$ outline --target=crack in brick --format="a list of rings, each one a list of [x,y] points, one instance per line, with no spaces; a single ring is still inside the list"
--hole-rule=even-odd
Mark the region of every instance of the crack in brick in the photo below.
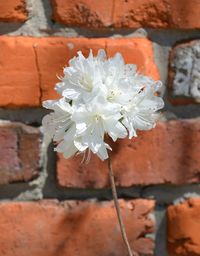
[[[38,75],[39,92],[39,103],[41,106],[42,100],[42,76],[39,65],[37,50],[38,44],[36,43],[34,44],[33,45],[33,50],[35,58],[35,62]]]

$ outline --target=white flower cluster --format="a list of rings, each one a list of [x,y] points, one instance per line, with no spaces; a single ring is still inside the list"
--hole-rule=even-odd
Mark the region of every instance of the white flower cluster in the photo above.
[[[43,131],[49,135],[57,144],[56,151],[64,153],[65,158],[69,158],[77,152],[92,152],[97,155],[103,160],[109,157],[106,149],[111,149],[104,139],[106,133],[115,141],[119,138],[124,138],[128,135],[130,140],[136,134],[136,130],[149,130],[155,126],[156,118],[155,112],[164,106],[163,100],[154,94],[161,85],[161,81],[155,81],[148,77],[137,73],[135,65],[129,64],[125,64],[122,56],[118,53],[112,58],[106,58],[105,50],[99,50],[98,55],[94,57],[91,50],[88,58],[83,57],[82,52],[78,52],[78,56],[73,58],[69,62],[69,67],[64,68],[64,76],[61,81],[56,85],[55,89],[62,97],[58,100],[48,100],[42,103],[45,108],[53,110],[54,111],[43,118]]]

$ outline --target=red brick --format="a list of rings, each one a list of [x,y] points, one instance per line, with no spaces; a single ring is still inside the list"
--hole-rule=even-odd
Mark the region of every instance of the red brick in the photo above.
[[[155,28],[172,28],[191,29],[200,28],[199,14],[200,4],[199,0],[181,0],[183,1],[175,0],[128,0],[130,1],[123,0],[119,0],[115,2],[115,8],[113,18],[113,26],[119,28],[127,27],[128,28],[150,27]]]
[[[29,255],[34,256],[61,256],[65,255],[70,256],[93,256],[126,255],[126,250],[120,232],[119,225],[117,221],[115,210],[111,202],[100,202],[102,203],[70,201],[59,203],[56,201],[42,201],[38,202],[24,202],[0,203],[0,210],[1,214],[0,223],[0,254],[8,256],[20,255],[25,256]],[[152,201],[138,199],[129,201],[120,200],[120,204],[123,216],[131,246],[137,254],[144,255],[153,255],[153,250],[154,244],[152,240],[145,235],[151,234],[154,228],[154,224],[148,216],[152,211],[154,207],[154,202]]]
[[[174,120],[158,123],[156,128],[152,130],[138,133],[138,137],[132,140],[124,139],[111,144],[113,151],[111,155],[113,164],[114,173],[117,185],[123,187],[128,187],[134,185],[140,185],[161,184],[170,183],[174,184],[195,183],[200,181],[200,160],[199,156],[200,148],[200,120],[195,119],[189,120]],[[57,172],[58,181],[61,186],[84,188],[104,188],[109,186],[109,182],[107,165],[107,161],[102,162],[94,154],[88,164],[81,164],[82,155],[80,155],[67,160],[62,157],[62,155],[58,155]]]
[[[106,28],[110,27],[119,28],[137,28],[141,27],[164,28],[196,29],[200,28],[199,14],[200,4],[199,0],[141,0],[118,0],[116,1],[112,0],[108,1],[104,0],[102,1],[82,0],[75,1],[71,0],[52,0],[53,12],[53,19],[56,21],[69,26],[81,26],[93,28]]]
[[[170,18],[169,16],[170,27],[174,28],[189,29],[199,29],[200,27],[199,13],[200,7],[200,1],[198,0],[180,0],[182,1],[176,0],[168,0],[170,4],[170,11],[169,9]]]
[[[57,21],[58,22],[66,24],[70,26],[86,26],[95,28],[104,27],[108,27],[111,25],[112,21],[113,0],[108,0],[110,1],[104,0],[99,1],[87,0],[78,1],[68,0],[52,0],[53,12],[53,19]]]
[[[200,28],[199,14],[200,4],[199,0],[144,0],[128,0],[130,1],[123,0],[119,0],[115,2],[115,7],[113,17],[113,26],[120,28],[126,27],[131,28],[147,27],[158,28],[170,28],[193,29]]]
[[[121,51],[127,63],[134,63],[138,65],[140,71],[157,79],[159,78],[157,67],[154,61],[152,44],[149,40],[139,38],[117,39],[107,39],[103,38],[99,39],[73,38],[63,38],[61,37],[45,38],[9,37],[3,36],[0,39],[0,46],[2,50],[2,54],[0,56],[0,73],[1,77],[0,86],[1,91],[0,102],[0,106],[12,107],[39,106],[43,100],[57,98],[60,96],[54,90],[55,83],[59,81],[56,75],[62,75],[63,67],[67,65],[69,60],[76,55],[79,50],[83,51],[83,52],[86,57],[92,48],[95,55],[99,49],[104,48],[110,56],[113,56],[116,51]]]
[[[122,0],[117,0],[119,1],[115,1],[115,10],[113,16],[113,21],[114,27],[121,28],[125,27],[129,28],[150,27],[161,28],[169,26],[168,21],[168,8],[167,2],[169,1],[159,0],[128,0],[130,1]]]
[[[7,0],[5,1],[0,1],[0,21],[7,22],[24,22],[27,18],[27,13],[25,4],[25,0]]]
[[[200,226],[199,218],[200,214],[200,199],[190,199],[179,205],[173,205],[168,207],[168,212],[167,216],[168,224],[168,250],[170,256],[200,256],[200,232],[199,234]]]
[[[1,51],[0,58],[0,106],[7,107],[17,107],[15,106],[23,107],[38,106],[40,102],[40,97],[39,80],[38,71],[36,63],[36,58],[34,48],[34,40],[30,38],[26,37],[14,37],[0,36],[0,47]]]
[[[35,128],[18,123],[2,122],[0,124],[0,156],[1,154],[0,163],[0,184],[5,184],[13,182],[22,181],[27,181],[33,178],[38,174],[39,168],[40,143],[39,129]]]

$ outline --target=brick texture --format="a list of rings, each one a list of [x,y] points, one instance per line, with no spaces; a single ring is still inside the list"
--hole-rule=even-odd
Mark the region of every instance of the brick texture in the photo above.
[[[200,5],[200,1],[198,0],[180,0],[182,1],[174,0],[168,0],[169,6],[169,26],[172,28],[191,29],[199,29],[200,27],[199,13]]]
[[[200,198],[196,199],[190,199],[179,205],[173,205],[168,207],[168,215],[167,213],[168,221],[168,248],[170,256],[196,256],[200,255],[200,233],[199,235],[200,225],[199,219],[200,213]]]
[[[126,250],[120,232],[114,207],[112,202],[104,202],[100,203],[90,202],[67,201],[59,204],[57,201],[39,201],[41,202],[7,203],[0,203],[0,210],[1,214],[0,223],[0,254],[8,256],[20,255],[23,256],[27,255],[36,256],[60,256],[64,255],[71,256],[93,256],[126,255]],[[150,200],[143,200],[139,199],[127,201],[120,200],[120,204],[131,246],[137,254],[144,255],[153,255],[154,242],[147,236],[153,232],[154,224],[150,218],[149,214],[153,212],[154,202]]]
[[[170,183],[175,184],[194,183],[200,181],[200,157],[199,159],[200,146],[199,142],[200,138],[200,120],[195,119],[189,120],[173,120],[165,122],[160,122],[154,130],[138,133],[138,137],[132,140],[125,139],[119,140],[115,143],[111,143],[113,150],[111,155],[116,182],[118,186],[127,187],[138,184],[143,185]],[[57,171],[58,181],[61,186],[85,188],[104,188],[109,186],[108,170],[106,161],[102,162],[94,154],[88,164],[80,164],[82,156],[80,155],[70,159],[64,159],[62,155],[58,155]]]
[[[67,0],[52,0],[52,4],[54,12],[53,13],[53,19],[61,23],[74,26],[88,26],[96,28],[105,27],[109,27],[112,23],[112,17],[113,1],[101,0],[102,1],[85,0],[79,1]]]
[[[0,1],[0,21],[7,22],[24,22],[27,18],[27,13],[25,4],[25,0],[9,0],[3,1],[4,0]]]
[[[0,61],[1,65],[0,66],[0,106],[7,107],[14,107],[18,106],[22,107],[39,106],[40,102],[40,97],[39,78],[35,52],[34,45],[34,40],[30,38],[0,36],[0,50],[1,48]]]
[[[0,56],[0,76],[1,74],[0,88],[1,92],[0,97],[0,106],[9,107],[28,107],[39,106],[43,100],[48,99],[58,98],[57,94],[54,90],[55,83],[59,81],[56,75],[62,75],[63,67],[67,65],[70,58],[76,55],[78,50],[82,50],[87,57],[90,47],[96,55],[98,49],[103,48],[107,51],[109,56],[113,56],[115,52],[120,51],[124,56],[127,63],[133,63],[137,64],[140,71],[151,76],[155,79],[159,78],[158,70],[154,61],[152,44],[149,40],[141,38],[123,39],[97,39],[75,38],[64,38],[60,37],[48,38],[7,37],[3,35],[0,39],[0,46],[2,50],[2,54]]]
[[[169,73],[169,98],[172,103],[177,104],[183,104],[200,103],[200,89],[199,91],[200,83],[199,81],[200,77],[200,67],[199,69],[200,62],[199,58],[200,52],[200,40],[194,40],[187,43],[178,44],[177,46],[172,49],[169,60],[170,61],[169,66],[170,66]]]
[[[27,181],[31,179],[37,175],[39,170],[40,141],[40,137],[39,130],[35,128],[18,123],[2,122],[0,124],[0,159],[0,184],[3,184],[20,181]]]
[[[74,1],[70,0],[52,0],[53,14],[53,19],[56,21],[69,26],[83,26],[91,28],[108,28],[112,27],[117,28],[137,28],[141,27],[164,28],[170,28],[193,29],[200,28],[199,13],[200,4],[199,0],[181,0],[183,1],[174,0],[117,0],[103,1],[81,0]]]
[[[118,0],[120,1],[115,1],[115,7],[113,17],[113,26],[117,28],[121,28],[125,27],[129,28],[150,27],[161,28],[169,26],[168,15],[168,8],[167,1],[159,0],[128,0],[130,1],[122,0]]]

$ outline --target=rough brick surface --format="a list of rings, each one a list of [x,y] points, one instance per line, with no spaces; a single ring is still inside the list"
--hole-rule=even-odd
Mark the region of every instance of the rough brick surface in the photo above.
[[[83,26],[91,28],[106,28],[110,27],[119,28],[137,28],[141,27],[164,28],[174,28],[191,29],[200,28],[199,13],[200,4],[199,0],[184,0],[180,1],[168,0],[119,0],[100,1],[84,0],[72,1],[74,0],[52,0],[53,12],[53,19],[56,21],[69,26]]]
[[[4,184],[12,182],[21,181],[26,181],[31,179],[37,175],[39,170],[40,141],[39,129],[35,128],[18,123],[2,122],[0,124],[0,159],[0,184]]]
[[[27,18],[27,13],[25,4],[25,0],[5,0],[7,1],[1,0],[0,3],[0,21],[7,22],[22,22],[26,20]]]
[[[168,248],[170,256],[200,256],[200,232],[199,234],[200,226],[199,218],[200,214],[200,198],[196,199],[190,199],[179,205],[173,205],[168,207]]]
[[[175,47],[171,52],[170,59],[169,82],[169,86],[171,99],[170,100],[175,103],[181,103],[179,104],[195,102],[200,102],[200,66],[200,40],[195,40],[188,43],[180,44]]]
[[[67,24],[73,26],[87,26],[96,28],[103,27],[109,27],[112,22],[112,17],[113,1],[101,0],[102,1],[85,0],[79,1],[67,0],[52,0],[52,4],[54,12],[53,13],[53,19],[61,23]]]
[[[199,14],[200,2],[197,0],[181,0],[183,1],[175,0],[130,0],[128,1],[124,0],[115,1],[115,8],[113,16],[113,23],[114,27],[118,27],[123,28],[123,27],[134,28],[142,27],[165,28],[172,28],[191,29],[200,28]]]
[[[168,11],[166,1],[160,0],[128,0],[130,1],[122,0],[117,0],[119,1],[115,1],[115,7],[113,17],[113,23],[114,27],[121,28],[125,27],[130,28],[147,27],[151,27],[160,28],[169,26],[168,21]]]
[[[113,151],[111,155],[116,182],[118,186],[126,187],[138,184],[144,185],[168,183],[177,184],[200,182],[200,160],[199,156],[200,148],[200,120],[196,119],[190,120],[175,120],[159,123],[154,130],[138,133],[138,137],[132,140],[124,139],[111,144]],[[62,157],[62,155],[58,155],[57,171],[58,181],[61,186],[86,188],[103,188],[109,186],[107,162],[103,162],[93,155],[89,164],[80,164],[82,157],[81,155],[67,160]]]
[[[60,204],[56,201],[40,201],[40,202],[10,203],[0,203],[0,210],[1,214],[0,223],[0,255],[12,256],[16,255],[25,256],[29,255],[34,256],[61,256],[65,255],[70,256],[103,256],[109,256],[110,255],[117,256],[126,254],[126,249],[122,240],[116,216],[115,210],[111,202],[94,203],[90,202],[67,201]],[[139,200],[126,201],[120,200],[120,204],[127,231],[131,246],[135,251],[141,255],[153,255],[154,242],[149,238],[146,237],[151,234],[154,228],[154,224],[149,216],[154,207],[154,202],[150,200]]]
[[[2,54],[0,56],[0,76],[1,74],[0,88],[1,92],[0,97],[0,106],[12,107],[39,106],[43,100],[48,99],[58,98],[58,94],[54,90],[55,83],[59,81],[57,76],[62,75],[63,67],[67,65],[69,60],[76,55],[78,50],[82,50],[84,55],[88,55],[90,49],[93,49],[94,54],[96,54],[99,48],[103,48],[107,51],[109,56],[113,56],[115,52],[120,51],[124,55],[126,62],[137,64],[140,71],[151,76],[155,79],[159,78],[158,70],[154,61],[152,44],[149,40],[141,38],[123,39],[97,39],[75,38],[64,38],[60,37],[48,38],[7,37],[3,35],[0,39],[0,46],[2,50]]]
[[[34,47],[34,41],[30,38],[0,36],[0,47],[1,51],[0,58],[0,106],[6,107],[27,106],[38,106],[40,102],[40,96],[39,81],[38,70],[36,62],[36,57]]]

